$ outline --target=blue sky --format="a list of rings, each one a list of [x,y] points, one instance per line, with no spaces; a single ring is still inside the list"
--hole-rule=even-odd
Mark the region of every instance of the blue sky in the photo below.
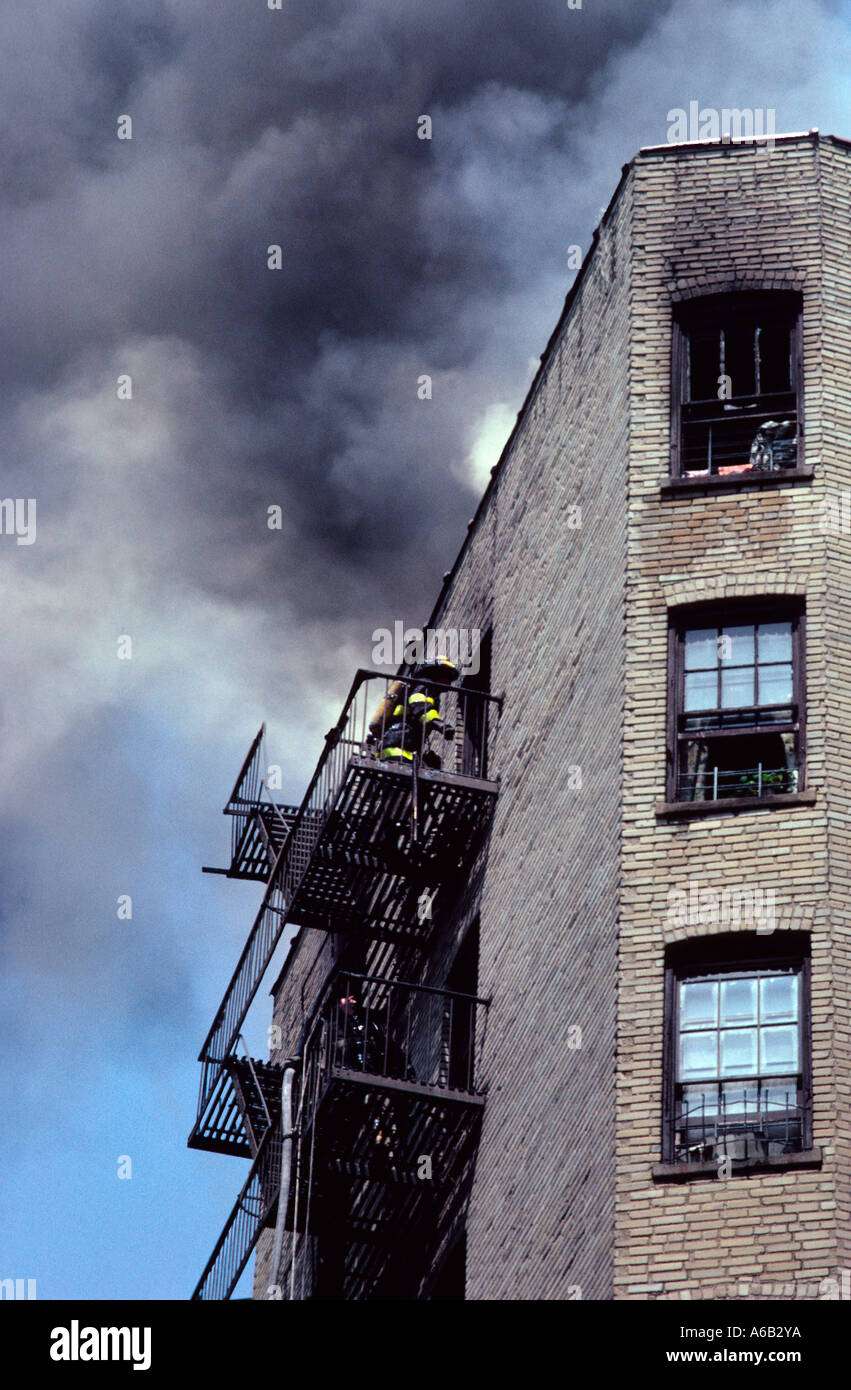
[[[270,754],[284,769],[283,800],[298,801],[358,665],[369,665],[374,628],[424,623],[573,281],[568,248],[585,250],[624,164],[641,145],[664,143],[671,107],[774,107],[778,132],[812,128],[850,137],[851,13],[838,3],[627,3],[587,0],[579,11],[552,0],[419,5],[390,0],[289,4],[284,11],[203,0],[55,0],[48,14],[8,0],[0,17],[0,115],[9,134],[0,147],[0,229],[7,271],[0,317],[5,496],[37,499],[37,541],[25,547],[0,534],[0,832],[0,1278],[36,1278],[39,1298],[188,1298],[248,1170],[242,1161],[186,1150],[198,1089],[197,1055],[258,906],[259,887],[201,875],[200,865],[226,863],[229,828],[220,812],[256,729],[267,720]],[[246,1035],[261,1056],[277,960],[262,987]],[[285,248],[282,272],[265,268],[270,243]],[[432,114],[433,140],[416,141],[420,113]],[[133,116],[133,140],[115,138],[120,114]],[[415,394],[422,371],[434,378],[427,406]],[[270,504],[284,507],[282,531],[265,526]],[[133,400],[118,400],[116,380],[131,375]],[[132,896],[133,919],[117,918],[118,896]],[[118,1178],[119,1156],[130,1155],[133,1178]],[[129,635],[133,657],[119,659],[119,639]]]

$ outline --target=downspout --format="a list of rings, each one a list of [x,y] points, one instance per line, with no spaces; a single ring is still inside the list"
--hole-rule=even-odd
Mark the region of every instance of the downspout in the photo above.
[[[298,1065],[304,1065],[304,1052],[308,1031],[313,1021],[312,1013],[304,1022],[297,1046],[295,1058],[289,1058],[284,1065],[281,1099],[282,1150],[281,1159],[281,1172],[272,1259],[270,1268],[273,1278],[269,1287],[281,1288],[284,1234],[291,1182],[292,1158],[292,1143],[294,1132],[292,1109],[292,1094],[293,1080]]]
[[[271,1269],[272,1277],[271,1286],[277,1288],[281,1287],[281,1271],[285,1225],[288,1207],[291,1180],[293,1128],[292,1123],[292,1091],[295,1068],[291,1063],[284,1068],[282,1083],[281,1114],[282,1136],[281,1169],[280,1184]]]

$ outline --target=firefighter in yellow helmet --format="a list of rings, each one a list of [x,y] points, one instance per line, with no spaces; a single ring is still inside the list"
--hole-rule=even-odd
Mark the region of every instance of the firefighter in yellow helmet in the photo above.
[[[397,680],[390,686],[369,727],[371,740],[379,742],[379,759],[386,762],[411,763],[418,752],[425,766],[440,767],[440,757],[427,747],[429,736],[439,732],[446,740],[454,737],[455,729],[440,717],[439,704],[440,692],[431,685],[412,685]],[[419,664],[412,673],[417,680],[449,686],[458,679],[459,671],[447,657],[437,657]]]

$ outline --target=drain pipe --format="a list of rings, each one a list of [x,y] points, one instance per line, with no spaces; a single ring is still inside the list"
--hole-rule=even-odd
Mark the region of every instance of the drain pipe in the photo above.
[[[282,1082],[281,1111],[282,1139],[281,1174],[272,1258],[270,1270],[273,1276],[271,1287],[281,1288],[281,1268],[283,1261],[283,1247],[285,1224],[290,1192],[292,1163],[292,1142],[294,1133],[292,1109],[292,1095],[293,1081],[297,1066],[304,1064],[304,1047],[309,1028],[313,1020],[312,1015],[305,1019],[296,1049],[296,1057],[288,1059],[284,1066]]]
[[[292,1122],[292,1093],[295,1067],[289,1062],[283,1071],[281,1107],[282,1144],[280,1184],[271,1269],[273,1277],[271,1287],[281,1288],[281,1271],[285,1225],[288,1206],[291,1180],[293,1127]]]

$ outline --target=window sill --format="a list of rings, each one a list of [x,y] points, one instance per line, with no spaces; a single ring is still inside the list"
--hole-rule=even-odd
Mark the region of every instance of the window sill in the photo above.
[[[762,473],[742,473],[723,476],[715,475],[700,477],[668,476],[660,484],[661,496],[672,496],[696,490],[708,490],[738,488],[745,486],[778,486],[786,483],[813,479],[813,466],[804,466],[798,468]]]
[[[654,810],[657,817],[696,818],[726,812],[738,812],[808,805],[815,805],[818,793],[814,790],[805,790],[799,792],[778,794],[773,796],[720,798],[716,800],[666,803],[668,802],[655,802]]]
[[[733,1176],[757,1172],[766,1172],[789,1169],[804,1169],[821,1168],[823,1159],[821,1147],[770,1157],[731,1160],[731,1172]],[[653,1182],[685,1182],[694,1179],[712,1178],[718,1181],[727,1181],[719,1178],[719,1159],[693,1163],[660,1163],[653,1165],[651,1170]]]

